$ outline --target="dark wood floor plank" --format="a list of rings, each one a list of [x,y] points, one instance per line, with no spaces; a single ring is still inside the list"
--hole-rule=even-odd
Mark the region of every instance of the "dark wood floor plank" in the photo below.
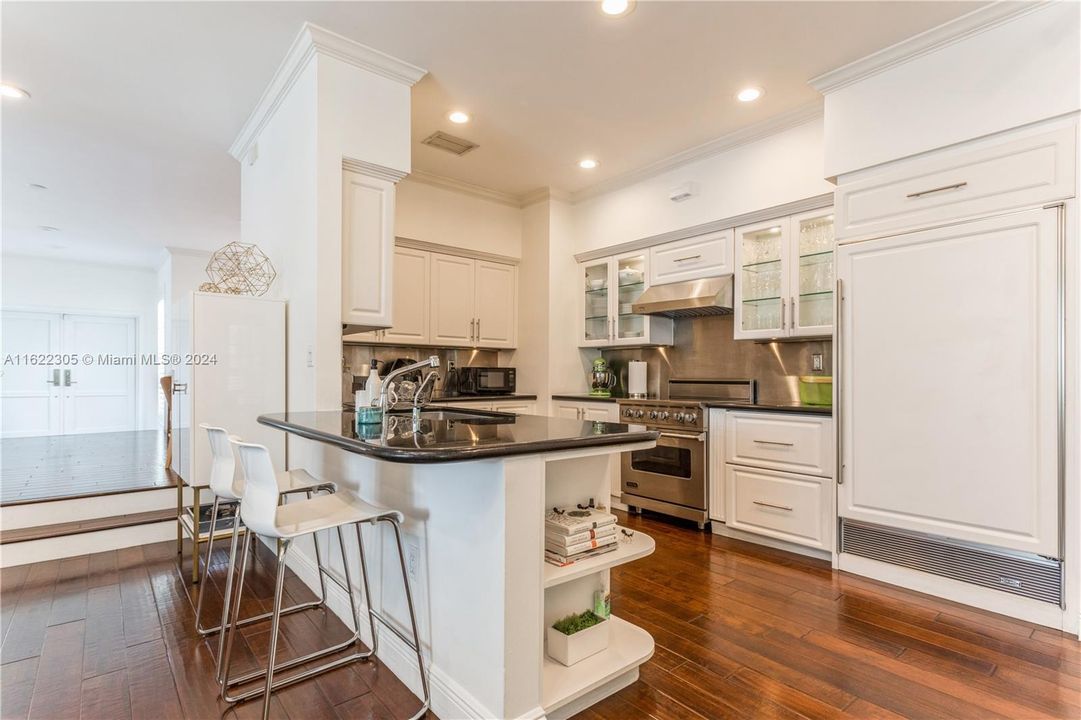
[[[82,676],[83,647],[85,634],[85,621],[75,621],[66,624],[49,627],[46,634],[31,702],[29,716],[30,720],[64,720],[79,717]]]
[[[113,672],[89,678],[82,681],[79,719],[84,720],[132,720],[126,671],[118,670]]]
[[[92,588],[87,593],[87,615],[88,619],[85,638],[83,667],[84,679],[126,668],[126,658],[121,593],[119,584]]]
[[[738,670],[727,678],[727,683],[740,688],[743,692],[760,695],[804,717],[826,719],[843,717],[843,711],[811,696],[754,670],[745,667]]]
[[[644,682],[636,682],[620,691],[614,696],[645,712],[648,716],[657,720],[699,720],[705,716]],[[668,670],[662,665],[658,664],[650,663],[659,670]]]
[[[143,556],[140,547],[118,550],[118,562],[123,620],[124,639],[127,646],[138,645],[161,637],[161,625],[153,590]]]
[[[0,661],[4,664],[40,655],[51,610],[53,593],[59,568],[59,561],[55,560],[34,564],[27,575],[17,599],[15,608],[9,620],[9,626],[0,649]]]
[[[57,625],[86,618],[87,577],[89,558],[85,555],[61,560],[49,618],[48,625]]]
[[[39,662],[39,657],[32,657],[23,660],[5,664],[0,672],[0,716],[5,720],[24,720],[28,715]]]
[[[372,693],[368,693],[349,700],[335,707],[336,717],[342,720],[395,720],[395,715]]]
[[[161,637],[126,648],[126,670],[131,711],[134,718],[152,718],[163,720],[179,720],[184,717],[171,669],[168,662],[166,647]]]
[[[117,554],[116,550],[110,550],[89,555],[87,578],[89,588],[111,585],[119,584],[119,576],[117,570]]]

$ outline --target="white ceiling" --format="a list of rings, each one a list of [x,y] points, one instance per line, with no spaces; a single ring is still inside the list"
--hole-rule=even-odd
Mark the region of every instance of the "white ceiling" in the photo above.
[[[133,264],[154,264],[163,246],[214,249],[239,234],[239,166],[226,152],[305,19],[430,70],[413,91],[414,168],[518,195],[545,185],[573,192],[816,100],[806,80],[979,7],[978,2],[647,2],[624,19],[601,16],[595,2],[278,2],[3,3],[2,80],[27,88],[33,96],[29,102],[2,101],[3,250]],[[415,144],[438,128],[463,136],[481,145],[463,158]],[[750,83],[766,88],[765,98],[749,106],[735,102],[733,94]],[[448,123],[445,113],[457,107],[471,112],[475,121],[463,127]],[[600,168],[583,172],[575,163],[586,155],[600,159]],[[30,190],[28,183],[46,184],[48,190]],[[60,232],[41,232],[42,225],[59,227]]]

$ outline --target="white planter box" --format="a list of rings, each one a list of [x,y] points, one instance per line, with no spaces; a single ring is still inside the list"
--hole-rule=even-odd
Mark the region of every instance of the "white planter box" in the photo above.
[[[547,654],[553,659],[566,666],[570,666],[590,656],[605,650],[609,643],[609,619],[571,635],[566,635],[551,627],[547,627]]]

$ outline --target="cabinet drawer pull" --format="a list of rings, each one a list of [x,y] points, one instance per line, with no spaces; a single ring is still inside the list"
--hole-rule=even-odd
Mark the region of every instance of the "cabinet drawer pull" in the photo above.
[[[792,512],[793,508],[789,506],[784,506],[756,500],[757,501],[752,501],[753,504],[764,507],[765,507]]]
[[[953,184],[917,192],[908,194],[906,197],[910,199],[921,197],[926,195],[940,192],[948,190],[959,189],[967,186],[967,182],[963,181],[963,182]]]
[[[759,444],[771,445],[780,446],[790,447],[794,446],[794,443],[777,441],[761,440],[756,439],[752,442]]]
[[[696,254],[696,255],[679,258],[673,260],[673,262],[684,262],[688,261],[701,259],[701,254]]]

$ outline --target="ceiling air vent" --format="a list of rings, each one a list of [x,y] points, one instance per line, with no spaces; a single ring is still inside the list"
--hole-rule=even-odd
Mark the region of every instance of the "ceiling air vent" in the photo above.
[[[422,144],[428,145],[461,156],[479,146],[468,140],[451,135],[441,131],[437,131],[422,141]]]

